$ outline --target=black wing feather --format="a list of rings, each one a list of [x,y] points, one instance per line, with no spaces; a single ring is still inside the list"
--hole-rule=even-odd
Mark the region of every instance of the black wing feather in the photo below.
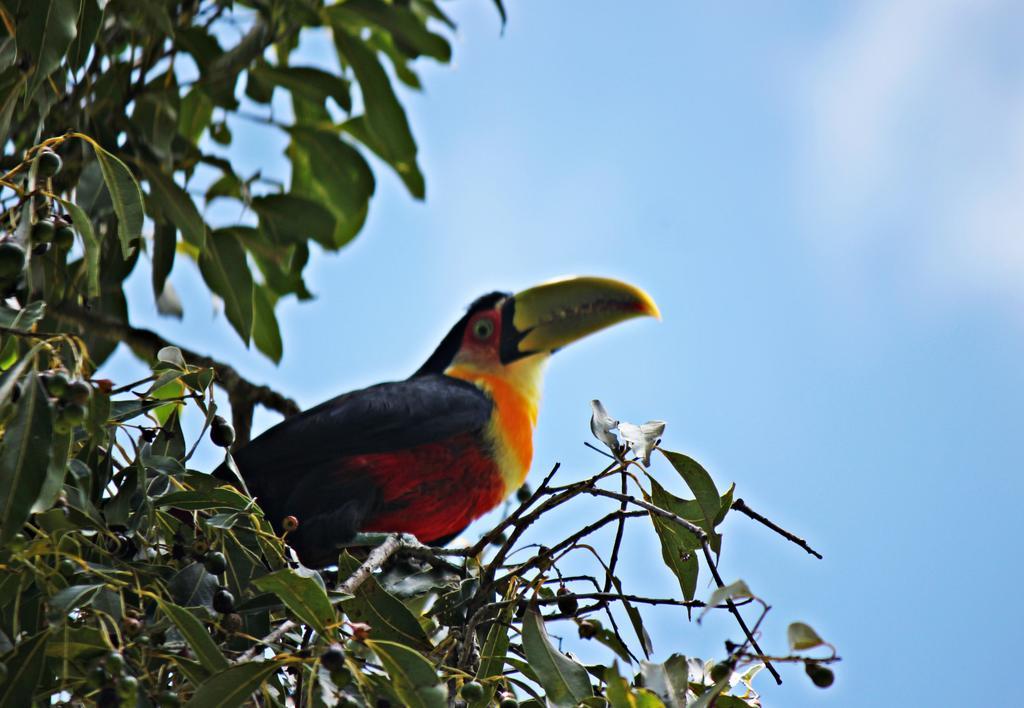
[[[395,382],[383,383],[344,394],[285,420],[261,434],[234,456],[245,479],[281,474],[286,470],[316,467],[349,455],[393,451],[441,440],[458,434],[481,429],[490,418],[492,407],[490,399],[472,383],[438,374],[432,374]]]
[[[403,381],[385,383],[346,393],[288,419],[269,429],[234,454],[235,461],[250,490],[277,528],[286,513],[300,517],[300,531],[291,539],[306,564],[323,565],[336,559],[333,542],[351,537],[378,503],[380,495],[371,480],[338,478],[347,456],[405,449],[467,433],[480,433],[492,415],[493,402],[473,384],[440,374],[422,374]],[[214,474],[231,482],[231,474],[223,465]]]

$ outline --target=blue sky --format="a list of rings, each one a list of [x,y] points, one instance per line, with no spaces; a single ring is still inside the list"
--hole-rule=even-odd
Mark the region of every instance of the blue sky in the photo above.
[[[155,316],[143,267],[132,282],[135,321],[223,359],[309,405],[346,390],[411,374],[471,299],[492,289],[515,290],[568,272],[617,276],[646,288],[660,304],[664,320],[629,323],[560,352],[549,368],[536,448],[534,478],[561,460],[566,480],[596,470],[602,461],[587,448],[590,399],[599,397],[618,418],[668,421],[664,445],[699,458],[723,487],[733,480],[746,502],[812,542],[826,557],[819,562],[737,515],[726,522],[722,571],[727,580],[741,577],[774,607],[763,631],[766,649],[783,652],[788,621],[808,620],[845,657],[832,690],[817,690],[795,669],[777,689],[764,673],[757,682],[767,706],[960,705],[961,684],[974,705],[1006,703],[999,670],[1015,652],[1024,609],[985,587],[1013,588],[1019,579],[1014,542],[1024,534],[1021,436],[1024,336],[1024,9],[1008,0],[829,3],[656,3],[511,2],[504,37],[489,2],[464,0],[450,7],[459,24],[453,68],[422,67],[427,92],[406,96],[427,182],[427,202],[415,203],[384,169],[365,230],[347,250],[314,258],[308,277],[316,302],[280,306],[286,353],[280,367],[243,348],[185,263],[171,276],[187,307],[182,323]],[[679,612],[650,614],[656,654],[721,655],[721,638],[737,634],[725,617],[690,625]],[[639,523],[623,558],[628,587],[650,594],[674,591],[653,536]],[[241,122],[233,126],[247,165],[284,175],[283,144]],[[122,351],[106,369],[125,381],[139,367]],[[538,539],[579,522],[573,514],[537,530]],[[570,645],[588,659],[607,658],[591,646]],[[311,64],[328,55],[314,44],[304,55]],[[674,473],[662,464],[654,472],[670,482]],[[978,657],[992,674],[970,671]]]

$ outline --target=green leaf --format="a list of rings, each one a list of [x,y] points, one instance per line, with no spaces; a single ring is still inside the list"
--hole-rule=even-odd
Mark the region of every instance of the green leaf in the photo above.
[[[40,513],[51,508],[57,499],[63,486],[72,439],[72,433],[68,431],[63,433],[55,433],[52,440],[52,451],[45,479],[36,501],[32,506],[31,513]]]
[[[606,683],[606,697],[611,708],[665,708],[665,703],[649,690],[643,688],[637,689],[633,688],[626,679],[619,674],[617,663],[611,667],[607,667],[604,673],[604,679]]]
[[[60,634],[47,644],[46,653],[49,658],[54,658],[86,662],[108,653],[113,649],[104,632],[96,627],[89,626],[73,627],[66,622],[60,629]]]
[[[24,86],[26,82],[26,77],[16,66],[12,66],[0,73],[0,137],[7,139],[11,120],[15,109],[24,92]]]
[[[611,580],[614,587],[621,597],[621,602],[623,607],[626,611],[638,640],[644,653],[645,657],[649,657],[653,649],[652,642],[650,637],[644,626],[641,614],[634,604],[628,601],[625,596],[621,581],[617,576],[612,575]],[[630,657],[625,657],[625,660],[630,661]]]
[[[171,507],[186,510],[229,509],[242,511],[250,508],[252,504],[251,500],[233,489],[226,487],[219,487],[208,490],[192,490],[173,492],[162,496],[154,500],[154,504],[158,507]]]
[[[310,570],[285,568],[260,577],[253,582],[256,588],[266,592],[271,592],[278,596],[291,611],[304,623],[313,627],[321,636],[328,635],[328,627],[336,623],[337,619],[319,574]]]
[[[213,103],[209,97],[200,87],[195,86],[182,99],[178,114],[177,132],[193,144],[198,144],[200,138],[210,123],[213,111]]]
[[[617,662],[613,665],[605,668],[604,679],[606,686],[606,696],[611,708],[633,708],[635,701],[630,700],[632,691],[628,682],[620,675]]]
[[[342,602],[342,608],[350,620],[367,623],[371,626],[371,636],[376,640],[394,641],[421,651],[430,651],[432,645],[416,616],[399,600],[382,588],[372,575],[356,589],[354,597]],[[346,552],[339,561],[339,578],[346,578],[359,567],[360,563]]]
[[[186,708],[233,708],[245,704],[252,693],[258,690],[282,665],[274,661],[261,662],[251,661],[234,665],[213,675],[200,685],[191,699],[185,704]]]
[[[517,597],[517,588],[516,584],[510,584],[503,599],[510,603],[503,607],[488,631],[486,638],[480,650],[480,662],[476,676],[477,681],[488,681],[497,679],[504,675],[504,667],[510,641],[511,624],[516,608],[516,603],[511,601]],[[490,702],[486,694],[484,698],[471,704],[471,708],[481,708]]]
[[[266,48],[271,34],[270,29],[262,18],[258,17],[248,31],[234,47],[210,60],[206,69],[202,74],[202,85],[215,104],[232,110],[238,105],[234,94],[239,74],[249,67],[250,63],[261,55]]]
[[[167,221],[180,230],[185,240],[201,251],[205,245],[207,227],[192,199],[173,179],[154,164],[140,161],[139,168],[150,187],[152,199],[156,207]]]
[[[102,22],[105,6],[101,7],[97,0],[82,0],[81,12],[79,16],[77,33],[67,53],[67,62],[70,68],[77,70],[84,64],[94,44]]]
[[[333,34],[336,47],[342,60],[352,67],[360,86],[369,129],[379,142],[384,153],[389,156],[389,162],[400,163],[415,163],[417,149],[404,111],[396,96],[386,73],[374,53],[355,37],[339,22],[332,22]]]
[[[416,651],[399,643],[384,641],[366,640],[366,645],[378,656],[392,680],[394,689],[405,705],[411,708],[444,708],[447,704],[447,690],[440,681],[435,667]]]
[[[265,83],[281,87],[308,100],[321,104],[330,96],[346,112],[351,111],[352,105],[348,82],[340,76],[311,67],[299,67],[295,66],[277,67],[264,63],[253,68],[250,72],[250,80],[254,77]]]
[[[825,643],[816,632],[816,631],[807,624],[802,622],[795,622],[790,624],[787,630],[788,641],[792,650],[799,651],[814,648]]]
[[[713,706],[720,708],[728,708],[725,701],[720,699],[729,697],[722,697],[720,694],[729,687],[729,677],[727,676],[702,692],[697,699],[689,704],[688,708],[710,708]],[[741,705],[746,705],[742,702]]]
[[[58,198],[60,202],[69,213],[74,227],[82,238],[84,247],[84,259],[87,277],[87,296],[91,299],[100,297],[100,267],[101,245],[94,232],[91,220],[82,208],[76,204],[67,200]]]
[[[673,654],[663,663],[641,662],[641,674],[644,680],[644,686],[655,694],[668,708],[683,708],[687,705],[686,696],[689,683],[689,674],[687,660],[683,655]]]
[[[45,302],[41,300],[37,300],[29,303],[20,309],[14,309],[9,307],[5,304],[0,303],[0,326],[24,330],[30,329],[32,325],[41,320],[45,314],[46,308]]]
[[[334,248],[335,218],[331,210],[317,201],[295,194],[273,194],[253,198],[250,205],[260,217],[260,226],[278,242],[285,243],[296,241],[304,241],[311,238],[327,248]]]
[[[161,599],[158,603],[161,609],[174,624],[190,646],[196,657],[205,669],[211,672],[222,672],[228,668],[229,662],[224,656],[204,625],[187,609]]]
[[[715,520],[719,513],[721,506],[720,496],[710,474],[697,462],[685,454],[664,450],[660,450],[680,475],[693,493],[707,523],[701,525],[707,530],[713,529]]]
[[[276,297],[266,285],[256,285],[254,289],[254,313],[253,340],[258,350],[276,363],[280,363],[283,352],[283,344],[278,323],[274,309]]]
[[[11,655],[5,658],[7,673],[5,680],[0,686],[0,708],[22,708],[33,705],[33,696],[41,679],[45,666],[47,642],[51,632],[45,630],[18,644]]]
[[[228,320],[242,339],[248,345],[251,339],[253,320],[253,282],[246,258],[245,252],[236,236],[231,231],[217,230],[210,234],[205,248],[200,255],[199,264],[202,275],[212,291],[221,297],[225,304],[225,310]]]
[[[416,162],[392,161],[390,156],[386,154],[383,147],[369,130],[365,116],[358,116],[342,124],[342,129],[351,135],[391,166],[402,180],[412,197],[422,200],[425,196],[425,179]]]
[[[368,213],[369,201],[375,190],[375,181],[369,166],[359,151],[329,131],[304,127],[291,128],[292,143],[288,150],[293,166],[292,191],[315,200],[328,207],[337,221],[332,241],[332,248],[339,248],[349,242],[361,229]]]
[[[48,601],[48,607],[65,615],[75,609],[88,606],[96,595],[104,586],[100,584],[84,584],[82,585],[73,585],[63,588],[54,594]]]
[[[348,0],[344,3],[332,6],[331,10],[352,12],[357,13],[390,33],[396,43],[402,46],[404,52],[413,56],[426,55],[446,64],[451,58],[451,46],[445,38],[428,30],[425,21],[419,18],[407,7],[376,2],[372,0]]]
[[[652,514],[651,519],[661,544],[663,559],[666,565],[676,576],[685,600],[694,600],[699,572],[699,565],[696,553],[700,547],[700,543],[696,536],[672,521],[660,516]],[[688,518],[680,513],[683,501],[672,496],[651,478],[652,492],[649,501],[660,508],[670,511],[683,518]]]
[[[53,417],[47,394],[37,374],[31,373],[22,382],[22,393],[18,401],[14,417],[7,425],[0,450],[0,543],[6,543],[21,530],[46,481],[52,452],[51,444]]]
[[[98,143],[83,135],[93,148],[116,215],[118,219],[118,234],[122,249],[122,255],[126,260],[129,256],[132,248],[131,241],[140,238],[144,219],[143,199],[141,189],[128,167],[119,159],[101,147]]]
[[[552,645],[546,631],[542,615],[535,609],[529,608],[523,618],[522,643],[527,661],[533,669],[546,693],[548,705],[574,707],[585,698],[594,695],[587,670],[580,664],[561,653]]]
[[[628,649],[618,635],[612,630],[605,627],[596,619],[590,619],[589,621],[596,625],[596,632],[593,637],[593,640],[598,642],[610,649],[620,658],[627,663],[633,661]]]
[[[19,53],[30,58],[33,65],[27,96],[30,101],[39,85],[58,68],[76,35],[81,0],[32,0],[21,3],[15,18],[16,34]]]
[[[698,622],[702,619],[705,614],[716,606],[722,604],[727,600],[739,598],[747,598],[754,597],[747,585],[742,579],[721,587],[717,588],[708,599],[707,604],[698,616]]]
[[[177,231],[173,225],[157,222],[154,226],[152,262],[152,283],[155,297],[159,300],[164,296],[167,289],[167,279],[172,269],[176,253]]]

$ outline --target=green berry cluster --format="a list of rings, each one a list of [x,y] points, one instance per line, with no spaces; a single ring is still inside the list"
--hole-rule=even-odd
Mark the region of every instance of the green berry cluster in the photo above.
[[[57,433],[66,433],[83,423],[88,413],[88,406],[92,396],[92,386],[84,380],[69,380],[67,373],[62,370],[55,370],[43,374],[42,379],[49,395],[55,400],[57,407],[57,415],[54,428]]]

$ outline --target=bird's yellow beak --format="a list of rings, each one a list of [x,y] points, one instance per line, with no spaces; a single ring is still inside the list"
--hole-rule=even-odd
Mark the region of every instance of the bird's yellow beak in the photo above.
[[[595,332],[635,317],[650,316],[660,319],[659,309],[651,297],[640,288],[614,279],[584,276],[572,276],[547,282],[516,293],[502,305],[503,333],[502,360],[508,361],[535,353],[552,352]]]

